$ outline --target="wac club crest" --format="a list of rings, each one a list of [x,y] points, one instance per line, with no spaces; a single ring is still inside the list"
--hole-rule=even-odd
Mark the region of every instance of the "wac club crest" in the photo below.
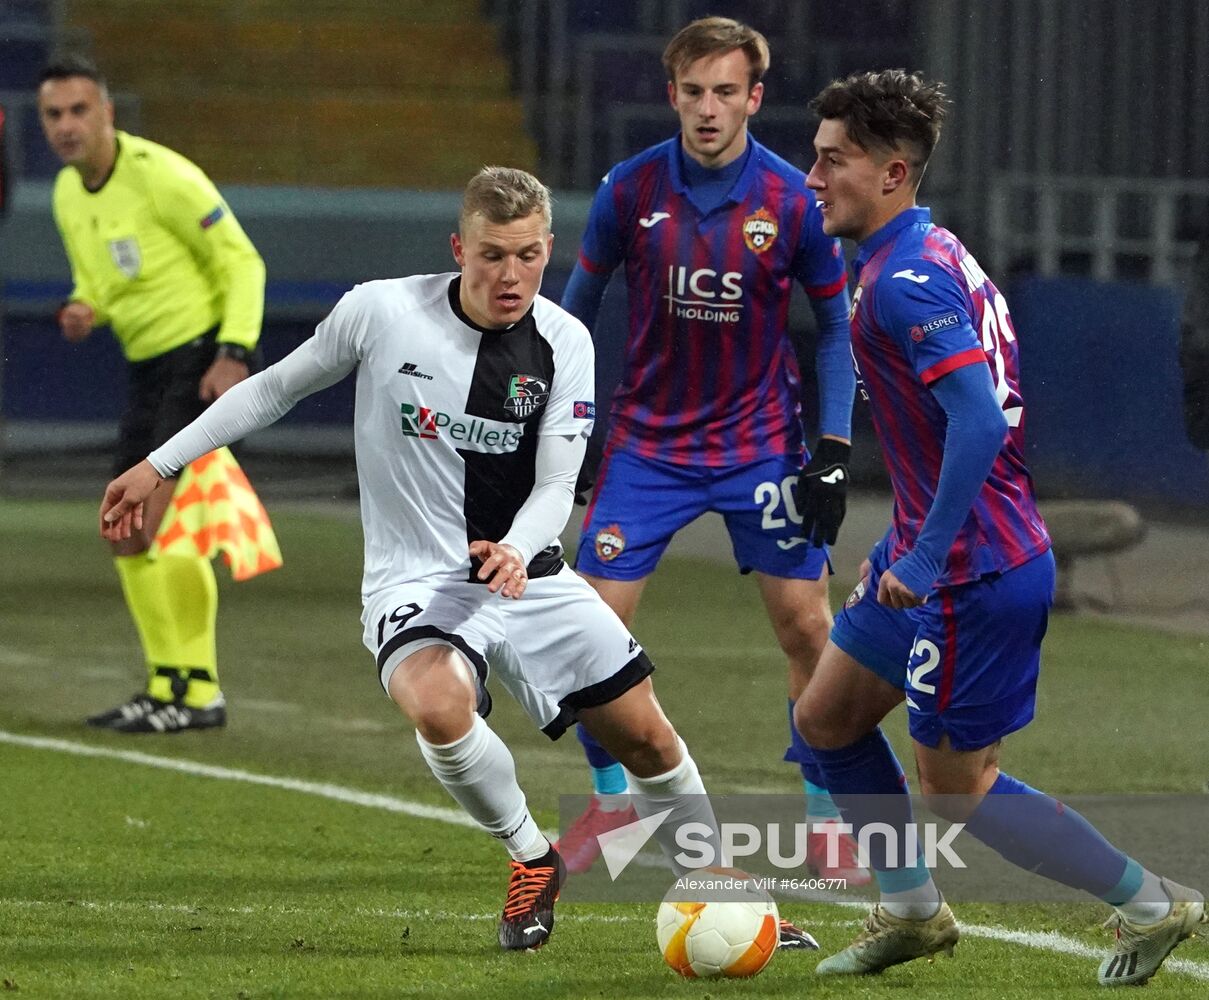
[[[754,213],[745,218],[742,227],[742,231],[745,243],[749,249],[756,253],[762,253],[771,247],[779,232],[775,218],[763,206]]]

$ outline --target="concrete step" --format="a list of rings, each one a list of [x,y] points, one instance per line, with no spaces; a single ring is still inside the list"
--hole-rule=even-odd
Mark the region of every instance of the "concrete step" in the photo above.
[[[150,24],[170,10],[174,16],[184,16],[231,22],[269,17],[278,17],[302,22],[331,20],[340,18],[357,19],[389,29],[424,24],[454,24],[475,21],[481,18],[481,4],[476,0],[322,0],[172,0],[171,4],[162,0],[67,0],[65,5],[68,20],[78,20],[88,15],[138,17]]]
[[[217,181],[228,183],[281,183],[336,187],[362,185],[435,189],[461,186],[485,162],[533,169],[537,158],[535,145],[524,129],[518,102],[506,100],[400,98],[379,96],[300,98],[220,93],[190,94],[188,117],[180,115],[180,103],[173,98],[150,97],[143,102],[143,134],[192,158]]]
[[[501,96],[509,94],[511,83],[507,65],[497,49],[491,26],[478,20],[451,25],[416,24],[403,31],[385,30],[382,24],[346,18],[323,21],[295,21],[281,17],[218,22],[179,14],[147,20],[109,15],[98,10],[84,14],[75,22],[91,31],[104,70],[114,86],[175,87],[218,86],[292,91],[393,89],[413,93],[469,93]]]

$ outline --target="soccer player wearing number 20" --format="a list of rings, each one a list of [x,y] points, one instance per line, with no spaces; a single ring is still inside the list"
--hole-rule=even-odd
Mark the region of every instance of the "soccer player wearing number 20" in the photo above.
[[[1090,893],[1112,905],[1117,947],[1099,966],[1099,982],[1106,986],[1143,984],[1206,914],[1202,894],[1153,875],[1112,845],[1079,814],[999,769],[1001,740],[1032,720],[1041,649],[1054,590],[1054,562],[1024,457],[1018,345],[1005,299],[960,242],[915,204],[917,190],[948,105],[941,85],[898,70],[852,75],[827,87],[811,105],[820,117],[809,183],[821,203],[826,233],[859,241],[851,331],[858,376],[888,466],[895,499],[892,525],[862,567],[862,579],[838,616],[813,678],[796,706],[795,720],[823,769],[831,794],[854,829],[878,822],[896,825],[902,845],[911,813],[903,772],[878,723],[894,707],[905,700],[922,791],[937,811],[1023,869]],[[960,931],[921,857],[893,854],[884,847],[870,859],[882,896],[853,945],[819,963],[819,974],[865,974],[942,951],[951,953]]]
[[[514,860],[498,941],[507,950],[542,946],[551,932],[563,865],[529,813],[508,748],[484,721],[492,705],[485,686],[490,666],[543,732],[554,740],[579,719],[623,761],[633,785],[637,809],[672,813],[655,835],[665,846],[681,820],[716,826],[695,763],[657,704],[649,677],[653,667],[638,643],[589,586],[566,567],[556,539],[572,507],[573,487],[594,417],[592,344],[583,324],[537,294],[552,244],[549,192],[526,171],[488,167],[470,180],[452,245],[461,274],[422,275],[361,284],[345,295],[308,341],[284,359],[223,395],[207,412],[109,485],[101,509],[102,536],[117,541],[136,529],[144,504],[164,479],[197,455],[275,422],[300,399],[356,372],[355,442],[365,543],[362,622],[381,685],[413,723],[422,756],[440,783],[484,830],[502,842]]]
[[[608,440],[575,565],[627,624],[634,618],[645,585],[674,534],[707,511],[723,515],[741,573],[753,573],[787,664],[788,708],[805,686],[830,629],[827,544],[834,543],[844,514],[854,381],[848,347],[846,278],[839,242],[823,234],[818,208],[802,173],[748,135],[748,121],[761,107],[770,49],[762,33],[729,18],[711,17],[691,22],[672,38],[663,54],[670,102],[680,121],[680,134],[612,168],[597,190],[580,254],[561,304],[592,328],[612,271],[623,266],[628,293],[629,327],[622,379],[613,399]],[[598,834],[627,822],[622,769],[581,730],[596,791],[590,807],[559,841],[570,870],[587,870],[599,854]],[[819,441],[812,455],[804,455],[800,374],[787,323],[793,284],[807,291],[818,322]],[[812,830],[839,818],[807,749],[790,724],[791,745],[785,759],[800,765]],[[839,839],[839,854],[831,859],[821,830],[808,837],[808,860],[817,873],[856,884],[869,881],[849,838]]]

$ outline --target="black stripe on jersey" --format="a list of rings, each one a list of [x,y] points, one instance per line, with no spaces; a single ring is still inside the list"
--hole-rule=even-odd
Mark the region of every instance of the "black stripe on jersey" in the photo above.
[[[476,673],[478,693],[476,711],[484,719],[491,713],[492,701],[486,687],[489,670],[486,660],[459,635],[447,632],[434,626],[429,625],[407,628],[391,637],[379,650],[376,660],[379,675],[381,679],[381,670],[391,654],[409,643],[420,639],[437,638],[452,646],[460,652],[472,666]]]
[[[580,709],[596,707],[611,702],[652,674],[655,668],[645,653],[641,651],[612,676],[595,684],[571,693],[560,700],[560,713],[555,719],[541,729],[551,740],[557,740],[572,725],[576,722]]]
[[[524,434],[514,452],[493,454],[458,449],[465,465],[464,511],[468,542],[484,539],[497,542],[509,531],[515,516],[534,488],[538,429],[556,373],[552,346],[539,331],[531,308],[520,321],[503,330],[488,330],[473,323],[460,308],[460,277],[451,282],[448,302],[459,319],[482,334],[465,405],[466,415],[524,425]],[[544,551],[532,561],[539,576],[558,571]],[[517,378],[525,379],[530,396],[517,397]],[[473,559],[468,579],[475,583],[481,563]],[[523,397],[525,405],[516,404]]]

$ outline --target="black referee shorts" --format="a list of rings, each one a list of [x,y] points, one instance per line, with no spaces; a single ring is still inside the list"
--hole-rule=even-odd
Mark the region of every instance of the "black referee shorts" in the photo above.
[[[156,357],[129,365],[130,380],[125,409],[122,415],[113,472],[116,476],[142,461],[149,453],[199,416],[207,405],[198,397],[201,379],[215,359],[217,349],[215,328],[177,348]]]

